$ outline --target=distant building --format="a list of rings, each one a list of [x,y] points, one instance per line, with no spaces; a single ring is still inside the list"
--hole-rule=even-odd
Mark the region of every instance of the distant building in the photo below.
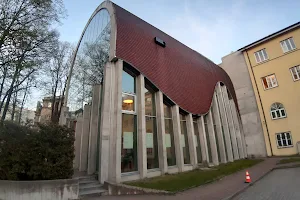
[[[31,110],[27,108],[23,108],[21,114],[21,108],[17,106],[16,105],[14,112],[14,116],[12,121],[19,122],[20,120],[20,124],[33,124],[34,122],[35,115],[35,111]],[[12,106],[9,106],[8,110],[6,114],[5,120],[11,120],[12,116],[12,112],[13,112]]]
[[[42,103],[38,102],[35,114],[35,120],[34,118],[35,123],[46,123],[51,121],[52,109],[53,105],[52,104],[52,98],[54,97],[44,97],[44,100],[43,98]],[[63,100],[61,96],[57,96],[59,97],[56,97],[54,105],[56,107],[54,108],[56,112],[59,110],[61,102],[63,102]]]
[[[299,22],[267,36],[244,47],[233,53],[222,58],[222,63],[220,66],[228,73],[232,80],[235,87],[240,109],[246,137],[246,143],[249,154],[263,154],[266,148],[267,156],[274,156],[290,155],[298,153],[297,144],[300,145],[300,127],[299,118],[300,106],[299,102],[300,98],[300,39],[300,22]]]

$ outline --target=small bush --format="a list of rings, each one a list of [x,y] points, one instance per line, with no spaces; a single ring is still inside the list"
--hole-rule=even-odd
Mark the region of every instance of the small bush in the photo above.
[[[74,132],[70,129],[66,127],[53,124],[39,125],[37,129],[29,128],[25,126],[21,126],[10,122],[5,122],[0,128],[0,179],[5,180],[46,180],[72,178],[73,170],[74,148]]]

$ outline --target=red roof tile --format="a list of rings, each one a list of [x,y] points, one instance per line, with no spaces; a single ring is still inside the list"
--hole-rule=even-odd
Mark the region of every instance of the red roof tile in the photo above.
[[[235,94],[232,82],[226,72],[221,68],[197,52],[189,48],[178,41],[117,5],[113,4],[115,11],[117,28],[116,49],[116,57],[121,59],[130,64],[139,71],[146,77],[181,108],[193,114],[203,114],[207,113],[210,107],[215,87],[218,81],[222,82],[228,87],[236,102]],[[153,41],[155,36],[166,42],[166,47],[164,48],[158,45]]]

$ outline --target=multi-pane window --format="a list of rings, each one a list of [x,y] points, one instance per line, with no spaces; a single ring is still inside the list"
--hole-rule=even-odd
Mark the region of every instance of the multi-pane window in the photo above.
[[[198,163],[202,163],[202,158],[201,149],[200,142],[199,131],[198,126],[197,119],[193,119],[194,134],[195,140],[195,144],[197,155]]]
[[[147,89],[146,90],[147,86],[145,86],[145,111],[146,131],[146,141],[147,161],[147,169],[159,168],[158,155],[158,154],[157,131],[155,101],[154,94],[155,93]]]
[[[136,109],[136,102],[135,85],[135,81],[134,77],[133,77],[127,73],[128,72],[123,71],[122,76],[122,109],[123,113],[135,113]]]
[[[165,104],[164,105],[164,109],[165,127],[165,143],[167,154],[167,162],[168,166],[172,166],[176,165],[176,156],[175,151],[174,138],[173,127],[172,118],[171,107]]]
[[[256,60],[257,64],[258,63],[268,60],[268,56],[266,50],[267,49],[262,49],[254,53]]]
[[[183,152],[184,162],[184,164],[190,164],[190,161],[189,146],[187,132],[186,116],[181,114],[180,115],[181,132],[181,144]]]
[[[277,80],[275,74],[271,74],[273,75],[269,75],[262,78],[262,82],[264,87],[264,89],[268,89],[273,88],[278,86]]]
[[[289,38],[280,42],[283,52],[285,53],[290,51],[296,49],[296,48],[293,38],[291,38],[293,37]]]
[[[207,148],[208,152],[207,151],[208,155],[208,162],[212,162],[212,154],[210,142],[209,135],[210,135],[208,129],[208,115],[207,113],[204,117],[203,115],[204,119],[204,123],[205,133]]]
[[[137,122],[136,118],[135,99],[135,78],[123,70],[122,79],[122,131],[121,154],[121,173],[127,172],[138,171],[137,142]]]
[[[300,80],[300,65],[290,68],[291,73],[294,81]]]
[[[284,147],[289,147],[293,146],[292,142],[291,133],[289,132],[282,132],[284,133],[280,133],[276,134],[276,137],[277,145],[279,148]]]
[[[271,107],[271,115],[272,119],[277,119],[284,118],[286,117],[286,113],[284,107],[281,103],[273,103]]]

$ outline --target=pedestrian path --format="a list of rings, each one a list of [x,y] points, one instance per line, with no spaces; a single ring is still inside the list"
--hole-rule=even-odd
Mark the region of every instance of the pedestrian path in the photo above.
[[[175,195],[145,195],[131,196],[133,195],[127,196],[104,196],[85,199],[88,200],[183,200],[181,199],[188,200],[222,200],[229,199],[235,194],[248,187],[248,183],[244,183],[245,179],[245,171],[248,170],[250,174],[252,181],[253,182],[257,181],[265,175],[272,169],[276,166],[276,163],[282,158],[267,158],[262,162],[249,168],[225,177],[218,181],[182,192],[178,193]]]

